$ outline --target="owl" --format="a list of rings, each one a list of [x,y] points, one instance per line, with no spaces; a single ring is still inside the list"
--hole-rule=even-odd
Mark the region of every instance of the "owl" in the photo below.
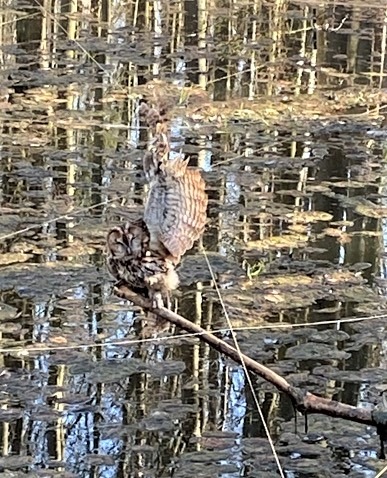
[[[173,263],[165,257],[157,253],[153,253],[149,250],[150,236],[147,226],[143,220],[139,220],[112,228],[109,232],[107,238],[107,264],[109,272],[120,282],[128,285],[131,289],[148,297],[152,300],[154,307],[160,307],[164,305],[163,299],[166,299],[168,307],[170,307],[170,292],[178,287],[178,277]]]
[[[186,251],[192,248],[193,244],[203,233],[206,222],[207,196],[205,192],[205,184],[199,171],[188,167],[188,161],[181,159],[170,160],[151,153],[144,156],[144,172],[150,183],[150,187],[143,218],[111,229],[107,237],[107,262],[110,273],[117,279],[124,282],[133,290],[144,294],[152,300],[154,307],[162,307],[165,299],[170,308],[170,293],[178,287],[179,280],[175,268]]]
[[[110,273],[117,279],[124,282],[133,290],[144,294],[151,299],[155,307],[161,307],[167,300],[167,306],[170,306],[170,293],[178,287],[179,280],[175,269],[182,257],[202,234],[206,223],[207,196],[205,192],[205,184],[198,169],[188,167],[188,160],[178,158],[173,160],[169,159],[170,145],[168,133],[168,105],[163,98],[156,95],[154,99],[157,105],[153,106],[145,102],[140,105],[139,110],[140,116],[144,118],[150,134],[148,149],[143,158],[143,166],[145,177],[149,183],[149,190],[143,218],[115,227],[109,231],[107,238],[107,262]]]

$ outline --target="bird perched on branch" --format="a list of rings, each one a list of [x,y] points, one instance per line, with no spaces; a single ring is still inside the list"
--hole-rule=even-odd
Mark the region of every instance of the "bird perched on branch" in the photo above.
[[[166,299],[168,308],[170,306],[170,294],[178,285],[178,276],[175,269],[182,257],[193,245],[196,240],[203,234],[206,222],[207,196],[205,192],[205,184],[199,170],[188,167],[188,160],[181,158],[169,159],[169,143],[166,127],[167,123],[160,118],[154,108],[150,108],[146,105],[142,112],[148,113],[148,123],[154,134],[148,151],[144,157],[143,165],[145,175],[150,185],[143,219],[139,219],[113,228],[109,231],[107,238],[107,265],[111,274],[137,292],[141,292],[151,298],[155,307],[161,307]]]

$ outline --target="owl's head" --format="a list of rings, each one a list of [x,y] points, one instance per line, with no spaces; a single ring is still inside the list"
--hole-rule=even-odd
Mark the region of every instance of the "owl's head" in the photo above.
[[[139,221],[128,222],[122,225],[112,228],[109,232],[107,238],[107,244],[108,252],[117,259],[134,259],[143,257],[148,249],[149,239],[149,233],[144,222],[141,220]]]
[[[149,239],[149,233],[147,228],[143,220],[136,221],[128,222],[123,226],[128,246],[128,250],[130,255],[137,258],[144,256],[148,249]]]

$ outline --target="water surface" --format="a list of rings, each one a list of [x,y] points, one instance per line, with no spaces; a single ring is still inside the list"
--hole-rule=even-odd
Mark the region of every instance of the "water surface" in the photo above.
[[[375,4],[352,1],[320,7],[313,2],[244,2],[149,1],[118,4],[105,0],[77,3],[45,0],[42,4],[19,1],[5,4],[1,13],[0,84],[0,318],[1,322],[0,419],[1,472],[4,476],[121,477],[185,476],[258,477],[279,476],[261,419],[242,370],[198,340],[171,329],[148,341],[142,339],[143,312],[112,295],[112,284],[104,265],[104,239],[109,226],[142,213],[146,191],[140,165],[148,136],[136,112],[142,98],[162,97],[168,103],[174,155],[181,152],[203,169],[209,196],[209,222],[202,242],[220,290],[217,295],[201,246],[188,253],[179,271],[182,284],[175,300],[178,313],[230,339],[227,329],[234,327],[243,352],[281,373],[290,383],[329,398],[365,408],[376,403],[387,379],[385,352],[386,283],[385,96],[385,11]],[[286,477],[372,477],[385,465],[378,457],[378,439],[373,429],[317,415],[309,418],[307,432],[300,416],[296,429],[291,401],[257,376],[251,379]]]

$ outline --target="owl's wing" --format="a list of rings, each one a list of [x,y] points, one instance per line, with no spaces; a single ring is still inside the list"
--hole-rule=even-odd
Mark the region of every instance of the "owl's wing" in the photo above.
[[[161,166],[161,170],[152,183],[144,215],[144,220],[149,230],[151,237],[151,243],[160,242],[169,252],[173,256],[178,259],[188,250],[192,248],[194,241],[200,237],[204,230],[206,222],[206,212],[208,200],[205,190],[205,184],[199,170],[187,168],[187,161],[178,159],[173,161],[167,161]]]

